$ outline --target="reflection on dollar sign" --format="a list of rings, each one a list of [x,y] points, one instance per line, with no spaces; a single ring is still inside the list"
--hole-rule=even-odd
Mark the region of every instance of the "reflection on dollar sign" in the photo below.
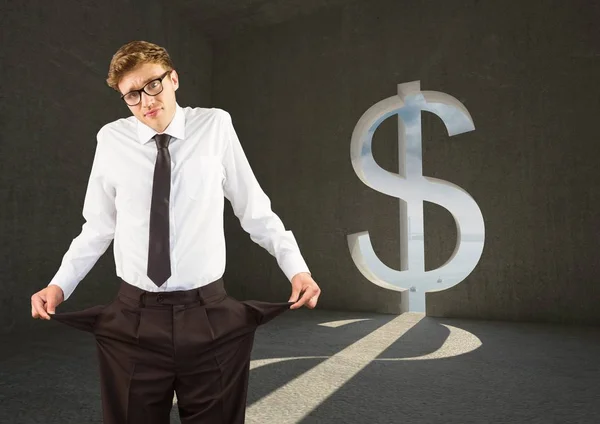
[[[474,124],[468,111],[457,99],[444,93],[420,90],[420,81],[398,85],[398,95],[382,100],[367,110],[359,120],[353,132],[351,144],[351,159],[355,172],[364,183],[375,190],[400,199],[400,224],[401,270],[392,269],[381,262],[374,251],[367,231],[348,235],[348,241],[351,255],[357,267],[366,278],[378,285],[400,291],[410,289],[410,299],[409,310],[414,311],[424,311],[424,291],[447,288],[456,285],[470,274],[480,259],[484,244],[484,221],[479,207],[470,195],[460,187],[446,181],[423,176],[422,167],[421,111],[429,111],[442,119],[450,136],[474,130]],[[442,206],[453,215],[457,228],[457,241],[454,252],[446,263],[436,270],[425,271],[424,245],[423,200]],[[377,164],[372,153],[372,140],[375,130],[384,120],[394,115],[398,115],[399,139],[399,174],[386,171]]]

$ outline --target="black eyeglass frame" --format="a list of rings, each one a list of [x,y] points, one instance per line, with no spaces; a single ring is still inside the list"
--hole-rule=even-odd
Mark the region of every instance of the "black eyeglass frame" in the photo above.
[[[137,90],[132,90],[124,94],[119,97],[129,106],[137,106],[141,102],[142,98],[142,92],[143,92],[150,96],[155,96],[159,94],[164,90],[164,86],[162,82],[166,76],[174,70],[171,69],[158,78],[152,80],[145,84],[141,89]],[[155,94],[151,94],[146,91],[146,87],[158,80],[161,84],[161,90]],[[125,101],[124,97],[136,91],[139,95],[139,101],[132,105]]]

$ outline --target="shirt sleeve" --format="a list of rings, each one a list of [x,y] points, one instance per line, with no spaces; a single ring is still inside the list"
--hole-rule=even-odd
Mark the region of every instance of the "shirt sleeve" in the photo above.
[[[107,183],[103,172],[106,161],[104,150],[105,146],[101,139],[102,129],[98,134],[95,154],[86,192],[82,214],[85,220],[81,232],[72,242],[67,252],[63,257],[62,262],[57,272],[49,284],[58,286],[64,291],[64,300],[68,299],[82,279],[87,275],[100,257],[107,249],[114,237],[116,217],[115,200],[115,189]]]
[[[251,240],[258,244],[275,257],[280,268],[289,280],[299,272],[310,272],[302,256],[296,240],[292,232],[286,230],[280,218],[272,211],[270,200],[261,188],[252,170],[238,138],[229,113],[223,111],[222,123],[226,146],[223,159],[225,171],[224,192],[226,197],[232,204],[233,211],[240,221],[242,227],[250,236]]]

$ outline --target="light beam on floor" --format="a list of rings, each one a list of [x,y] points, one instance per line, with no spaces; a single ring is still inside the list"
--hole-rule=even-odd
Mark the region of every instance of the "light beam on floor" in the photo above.
[[[290,424],[299,422],[363,369],[422,319],[423,315],[419,314],[405,313],[395,318],[381,327],[294,379],[282,387],[266,396],[248,407],[246,417],[247,424],[263,424],[271,421],[263,415],[277,411],[277,420],[279,424]]]
[[[443,359],[465,354],[474,350],[481,346],[481,340],[468,331],[449,325],[441,324],[449,330],[448,336],[440,348],[431,353],[417,357],[399,358],[377,358],[389,347],[424,318],[422,313],[405,313],[397,317],[331,357],[325,356],[311,356],[257,359],[251,361],[249,369],[253,370],[268,365],[289,361],[309,359],[326,359],[324,361],[248,407],[246,417],[247,424],[262,424],[273,421],[270,415],[277,410],[277,424],[298,423],[349,381],[373,361],[406,361]],[[359,320],[345,320],[319,324],[330,327],[336,328]],[[173,403],[177,403],[175,397]]]

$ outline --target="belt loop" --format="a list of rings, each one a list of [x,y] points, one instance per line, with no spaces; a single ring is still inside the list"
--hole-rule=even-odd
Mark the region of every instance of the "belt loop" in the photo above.
[[[145,298],[146,294],[145,292],[140,295],[140,305],[141,307],[145,307]]]
[[[196,289],[197,297],[200,304],[202,307],[205,304],[204,299],[202,297],[201,291],[201,287],[200,287]]]

